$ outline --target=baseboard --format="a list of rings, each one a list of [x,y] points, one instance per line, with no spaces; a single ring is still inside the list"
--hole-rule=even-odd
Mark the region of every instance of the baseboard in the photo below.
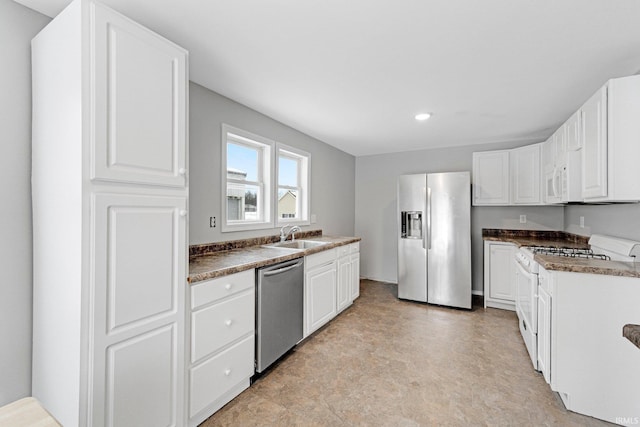
[[[472,295],[484,296],[484,294],[482,290],[472,290]]]

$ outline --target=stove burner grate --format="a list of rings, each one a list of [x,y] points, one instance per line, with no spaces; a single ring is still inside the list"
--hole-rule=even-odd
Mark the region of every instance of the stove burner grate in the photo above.
[[[598,254],[594,253],[591,249],[569,248],[547,247],[531,247],[534,254],[557,256],[592,259],[607,260],[607,261],[611,259],[609,256],[602,254]]]

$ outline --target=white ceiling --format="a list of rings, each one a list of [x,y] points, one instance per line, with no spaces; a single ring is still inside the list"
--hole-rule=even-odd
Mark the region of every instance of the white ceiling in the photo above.
[[[356,156],[441,147],[511,141],[523,143],[543,141],[608,78],[634,74],[640,70],[640,0],[404,0],[400,1],[344,0],[102,0],[106,4],[190,50],[190,80]],[[55,16],[70,0],[15,0],[49,16]],[[423,110],[434,114],[427,122],[416,122],[413,117]]]

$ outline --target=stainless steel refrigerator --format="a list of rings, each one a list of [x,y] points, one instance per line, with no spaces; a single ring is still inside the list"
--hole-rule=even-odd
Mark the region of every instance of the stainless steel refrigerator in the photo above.
[[[471,252],[470,221],[471,189],[469,172],[402,175],[398,180],[398,298],[471,309]]]

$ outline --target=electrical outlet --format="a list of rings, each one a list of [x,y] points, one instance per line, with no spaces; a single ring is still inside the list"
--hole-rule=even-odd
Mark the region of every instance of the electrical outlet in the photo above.
[[[520,215],[520,223],[523,224],[527,222],[526,215]]]
[[[316,214],[311,214],[310,221],[313,225],[314,224],[317,222],[317,218]]]
[[[584,216],[580,216],[579,218],[580,224],[580,228],[584,228],[585,226]]]
[[[210,228],[215,228],[216,226],[216,218],[215,216],[211,216],[210,219],[209,224]]]

